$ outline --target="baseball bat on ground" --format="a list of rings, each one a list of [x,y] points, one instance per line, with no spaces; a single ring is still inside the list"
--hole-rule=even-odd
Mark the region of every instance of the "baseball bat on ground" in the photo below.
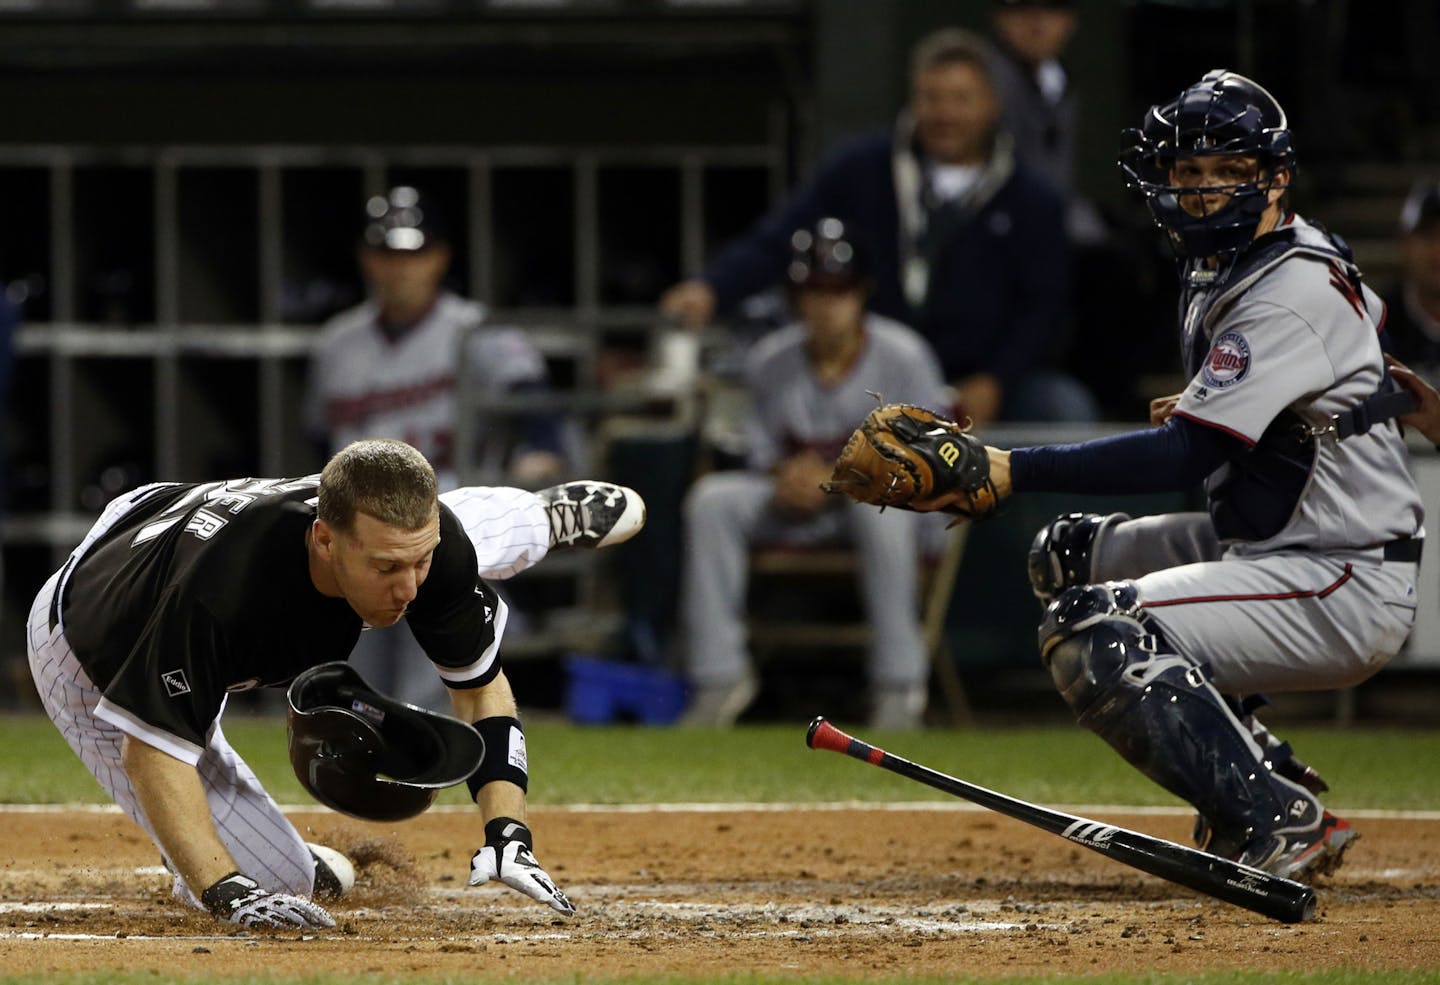
[[[1173,842],[1029,803],[956,778],[895,755],[850,736],[820,716],[811,721],[806,738],[807,746],[845,754],[1056,834],[1129,866],[1288,924],[1313,919],[1317,900],[1312,887]]]

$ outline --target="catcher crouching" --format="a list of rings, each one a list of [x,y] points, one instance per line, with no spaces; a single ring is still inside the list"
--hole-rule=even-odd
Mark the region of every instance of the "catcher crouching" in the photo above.
[[[1141,192],[1175,253],[1181,282],[1182,350],[1189,381],[1182,392],[1152,401],[1149,427],[1079,443],[997,450],[918,408],[879,408],[852,437],[825,487],[877,505],[978,516],[1011,492],[1045,491],[1092,495],[1186,492],[1203,484],[1207,510],[1148,515],[1066,513],[1038,531],[1027,558],[1031,589],[1046,605],[1038,633],[1040,658],[1075,717],[1150,779],[1195,807],[1195,843],[1208,852],[1304,882],[1337,869],[1358,832],[1320,803],[1328,786],[1257,718],[1265,693],[1353,687],[1378,672],[1400,650],[1415,623],[1424,513],[1398,425],[1412,406],[1387,373],[1378,337],[1385,306],[1364,281],[1347,244],[1289,209],[1286,194],[1297,160],[1284,110],[1263,86],[1233,72],[1215,69],[1167,103],[1151,107],[1139,128],[1126,132],[1120,164],[1131,186]]]

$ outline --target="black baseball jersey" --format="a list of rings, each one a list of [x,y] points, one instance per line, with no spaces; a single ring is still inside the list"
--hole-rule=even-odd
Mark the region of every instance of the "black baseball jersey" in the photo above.
[[[363,623],[345,599],[322,596],[310,579],[305,533],[314,520],[318,475],[300,479],[242,479],[196,484],[167,484],[137,493],[136,502],[80,559],[66,577],[60,602],[65,637],[106,703],[122,715],[195,746],[202,746],[228,691],[283,685],[308,667],[349,657]],[[495,592],[478,577],[475,550],[452,511],[440,505],[440,539],[429,572],[406,616],[413,632],[450,687],[476,687],[489,682],[498,672],[494,618],[499,604]]]

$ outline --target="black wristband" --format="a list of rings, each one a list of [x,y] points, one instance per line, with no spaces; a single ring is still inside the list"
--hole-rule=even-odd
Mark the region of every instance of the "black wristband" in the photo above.
[[[473,800],[484,785],[497,780],[505,780],[516,784],[524,792],[528,792],[528,773],[526,744],[522,725],[517,718],[506,716],[491,716],[475,722],[474,727],[483,739],[485,748],[480,765],[466,781]]]
[[[220,916],[228,916],[236,900],[246,896],[258,888],[258,884],[238,871],[234,871],[205,889],[200,895],[200,901],[203,907],[213,915]]]
[[[520,840],[528,850],[533,850],[533,835],[524,823],[512,818],[502,816],[490,820],[485,826],[485,846],[497,849],[506,842]]]

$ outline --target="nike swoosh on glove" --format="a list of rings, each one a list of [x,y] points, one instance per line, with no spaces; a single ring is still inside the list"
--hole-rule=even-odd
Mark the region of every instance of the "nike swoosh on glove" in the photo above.
[[[469,886],[480,885],[495,879],[537,901],[545,903],[564,915],[573,915],[576,909],[539,863],[532,851],[533,838],[525,825],[512,819],[498,818],[486,824],[487,843],[472,856]]]
[[[269,892],[260,888],[254,880],[236,872],[217,882],[202,893],[200,902],[216,917],[238,926],[305,927],[326,928],[335,926],[335,921],[325,909],[309,900],[297,896]]]

